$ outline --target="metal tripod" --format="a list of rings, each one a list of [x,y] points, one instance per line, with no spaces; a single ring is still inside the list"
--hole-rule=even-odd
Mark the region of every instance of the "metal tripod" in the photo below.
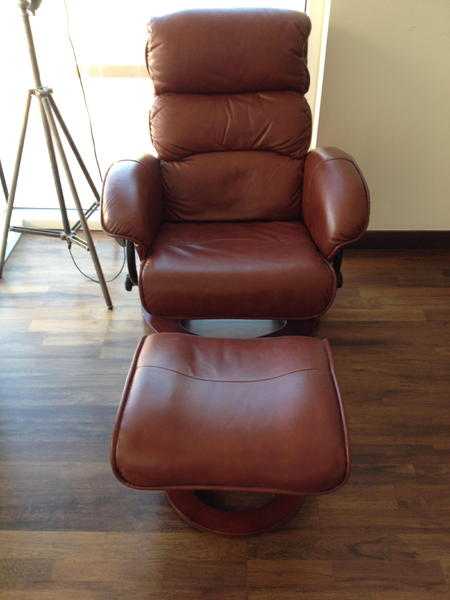
[[[10,191],[8,198],[0,256],[0,279],[4,268],[8,232],[13,231],[57,238],[66,241],[69,247],[73,244],[79,245],[90,253],[107,307],[112,310],[112,302],[88,224],[87,220],[100,205],[100,196],[55,102],[52,90],[42,85],[29,18],[30,5],[28,0],[20,0],[18,5],[21,9],[29,50],[35,84],[35,88],[28,91],[23,122]],[[27,129],[32,97],[37,99],[39,105],[46,142],[48,152],[62,220],[62,229],[46,229],[17,226],[10,226]],[[85,211],[82,207],[71,171],[65,153],[57,123],[65,137],[93,193],[95,199],[92,205]],[[77,222],[71,227],[68,217],[55,150],[55,144],[59,155],[79,217]],[[86,237],[86,241],[77,234],[82,229]],[[2,186],[6,189],[6,182],[2,182]]]
[[[7,202],[8,199],[8,190],[6,181],[1,161],[0,162],[0,183],[3,190],[3,193]]]

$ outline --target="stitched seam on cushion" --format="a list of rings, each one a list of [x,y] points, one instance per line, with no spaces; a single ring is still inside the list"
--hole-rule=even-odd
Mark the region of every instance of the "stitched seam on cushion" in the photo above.
[[[255,486],[256,485],[235,485],[235,486],[219,484],[200,484],[196,483],[176,485],[178,484],[169,485],[159,484],[151,484],[133,483],[126,479],[121,477],[119,482],[132,489],[147,491],[156,491],[161,490],[165,491],[172,490],[188,490],[192,491],[199,490],[226,491],[237,491],[291,495],[315,495],[313,496],[325,495],[334,492],[337,488],[334,487],[319,491],[313,490],[292,491],[285,488],[274,488],[263,484]],[[339,487],[344,484],[339,484]]]
[[[267,147],[261,148],[254,148],[251,147],[247,148],[228,148],[217,150],[204,150],[191,152],[183,157],[170,159],[157,157],[163,162],[168,163],[181,163],[195,156],[201,156],[207,154],[214,154],[236,152],[244,152],[242,153],[255,152],[268,153],[273,154],[279,157],[283,157],[292,160],[305,162],[307,154],[307,150],[301,154],[297,154],[297,152],[285,152],[272,148]]]
[[[323,348],[329,369],[329,375],[331,379],[337,400],[341,425],[341,429],[346,455],[346,470],[342,481],[328,491],[332,491],[339,488],[346,483],[349,478],[351,470],[351,460],[349,435],[345,415],[343,403],[334,369],[334,364],[332,355],[330,345],[327,339],[323,339]]]
[[[102,183],[101,199],[100,220],[101,225],[103,230],[110,236],[117,239],[127,239],[140,246],[143,246],[146,250],[146,254],[148,254],[150,247],[150,242],[141,240],[133,236],[123,236],[123,235],[111,232],[105,225],[103,215],[103,211],[105,188],[106,182],[109,174],[111,170],[116,164],[123,163],[134,163],[139,165],[143,167],[145,171],[150,172],[146,165],[142,160],[132,159],[120,159],[111,164],[108,168]],[[154,157],[158,161],[161,159]]]
[[[293,374],[297,373],[310,372],[320,372],[320,370],[316,368],[311,368],[299,369],[295,370],[275,376],[271,377],[256,379],[245,379],[233,380],[217,379],[203,378],[187,374],[177,370],[164,367],[156,365],[137,365],[136,369],[152,368],[172,372],[190,379],[208,382],[229,383],[254,383],[273,380],[277,379]]]
[[[308,187],[304,191],[302,202],[302,207],[305,208],[305,200],[307,201],[312,183],[313,179],[320,167],[329,162],[336,161],[344,161],[350,163],[354,168],[361,179],[365,193],[368,212],[367,218],[360,231],[357,235],[350,239],[335,245],[332,250],[325,258],[329,261],[338,250],[348,245],[353,243],[362,237],[366,230],[370,219],[370,198],[367,184],[363,175],[360,169],[354,160],[343,157],[335,157],[322,160],[318,163],[308,179]],[[305,162],[306,164],[306,157]]]
[[[211,92],[195,91],[179,91],[169,90],[161,92],[155,92],[154,95],[159,97],[170,94],[176,94],[180,96],[192,95],[205,96],[227,96],[243,94],[250,94],[280,92],[291,92],[299,94],[305,98],[309,90],[309,71],[308,73],[308,88],[305,90],[290,86],[281,88],[265,88],[249,89],[234,91],[224,91],[222,92],[216,91],[211,94]],[[154,80],[150,75],[150,78],[154,85]],[[306,70],[308,70],[307,64],[306,66]]]
[[[317,171],[324,165],[329,162],[338,161],[340,160],[348,162],[354,166],[357,170],[359,175],[361,176],[361,172],[356,166],[355,161],[348,158],[342,157],[335,157],[333,158],[321,159],[315,167],[308,179],[308,186],[305,190],[305,194],[304,199],[306,199],[309,195],[310,188]]]
[[[312,172],[309,178],[309,181],[311,185],[313,180],[313,179],[320,167],[329,162],[338,161],[340,160],[348,162],[356,167],[355,162],[355,161],[348,158],[342,157],[332,157],[334,158],[320,159],[318,163]],[[307,191],[309,192],[309,185]]]
[[[340,249],[359,240],[364,234],[367,229],[370,219],[370,195],[368,187],[364,177],[362,173],[357,164],[353,161],[349,161],[354,167],[361,179],[365,193],[366,200],[367,206],[367,218],[361,229],[359,233],[351,239],[340,243],[336,244],[332,251],[328,254],[327,259],[331,259]]]
[[[317,251],[319,258],[331,273],[331,296],[329,301],[326,306],[322,310],[315,314],[299,318],[287,317],[283,315],[269,315],[265,313],[256,316],[232,317],[238,319],[243,319],[254,318],[259,319],[274,318],[299,321],[306,321],[319,318],[329,310],[335,299],[337,291],[337,281],[335,272],[331,265],[317,247],[311,237],[313,244]],[[148,306],[146,295],[146,291],[143,278],[147,265],[147,259],[141,262],[139,282],[139,290],[141,301],[148,313],[152,314]],[[158,317],[177,320],[186,318],[205,319],[217,319],[221,318],[226,319],[231,317],[226,315],[220,316],[197,316],[193,317],[188,315],[169,315],[158,313]]]
[[[300,97],[303,101],[301,112],[305,119],[306,124],[302,131],[307,134],[303,137],[309,141],[304,144],[304,150],[286,151],[269,146],[236,148],[232,147],[218,150],[196,150],[180,157],[167,159],[161,157],[158,151],[158,157],[161,161],[169,163],[176,162],[183,162],[184,160],[196,155],[210,154],[228,152],[269,152],[281,156],[305,162],[309,149],[312,133],[312,116],[311,109],[306,99],[305,95],[299,92],[290,90],[277,90],[272,92],[259,91],[253,92],[240,92],[229,94],[225,94],[228,100],[230,96],[237,96],[250,95],[269,93],[293,93]],[[153,134],[152,115],[150,112],[150,135],[153,143]],[[161,94],[157,96],[174,95],[173,91]],[[196,93],[184,94],[189,95],[196,96]],[[211,96],[221,96],[221,94],[214,94]],[[226,128],[228,132],[229,122]]]
[[[124,239],[125,236],[113,232],[108,228],[106,226],[104,219],[103,209],[105,202],[104,198],[106,182],[109,174],[111,170],[116,163],[123,162],[128,162],[128,159],[122,159],[124,160],[117,161],[109,166],[102,183],[101,199],[100,216],[100,223],[103,230],[110,236],[117,239]],[[127,236],[125,239],[129,240],[136,244],[141,245],[147,248],[148,244],[147,244],[141,240],[137,240],[134,236]],[[131,162],[140,162],[135,160],[130,159]]]
[[[118,409],[115,422],[110,454],[111,465],[114,473],[118,480],[126,482],[125,478],[121,473],[117,463],[117,452],[119,444],[119,440],[122,427],[122,421],[127,405],[131,389],[132,389],[137,368],[137,363],[148,335],[141,338],[136,350],[131,364],[121,402]]]
[[[328,260],[324,256],[320,250],[316,245],[314,240],[308,230],[308,233],[313,244],[317,251],[318,255],[320,259],[327,267],[330,270],[332,278],[331,290],[330,299],[327,305],[317,316],[321,316],[327,312],[333,303],[335,299],[337,291],[337,277],[335,272],[332,266]]]
[[[146,297],[146,291],[145,286],[143,281],[144,275],[145,270],[149,259],[149,255],[145,260],[141,261],[139,272],[138,287],[141,303],[146,311],[151,315],[151,312],[148,308]]]

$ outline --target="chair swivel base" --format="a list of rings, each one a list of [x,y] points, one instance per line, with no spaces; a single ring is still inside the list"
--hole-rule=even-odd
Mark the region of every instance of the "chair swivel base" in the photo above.
[[[228,536],[240,536],[251,535],[266,532],[284,524],[295,516],[304,501],[305,496],[283,494],[276,496],[267,503],[259,507],[234,510],[221,510],[208,504],[193,490],[173,490],[166,492],[168,501],[181,518],[194,527],[211,532]]]
[[[150,333],[187,333],[204,337],[217,337],[233,339],[242,339],[283,335],[313,335],[319,319],[296,320],[274,319],[187,319],[179,320],[160,317],[151,314],[143,308],[143,319]]]

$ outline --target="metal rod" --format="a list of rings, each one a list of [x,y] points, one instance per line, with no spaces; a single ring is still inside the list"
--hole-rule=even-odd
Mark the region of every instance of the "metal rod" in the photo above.
[[[48,123],[51,129],[61,160],[75,204],[78,210],[80,220],[87,239],[87,243],[102,291],[106,303],[109,309],[113,308],[109,292],[98,257],[91,233],[84,213],[67,159],[64,150],[62,143],[52,112],[52,106],[45,95],[41,100],[41,104],[46,115]]]
[[[43,97],[40,92],[44,91],[42,84],[30,21],[28,11],[29,5],[26,0],[21,0],[19,4],[21,9],[24,27],[27,39],[30,59],[36,88],[34,92],[38,99],[40,104],[40,109],[44,132],[57,194],[58,202],[60,206],[63,228],[66,233],[70,233],[70,226],[67,214],[62,187],[57,164],[49,127],[44,109],[42,103]]]
[[[10,194],[9,193],[5,219],[0,255],[0,277],[1,279],[5,260],[7,243],[11,219],[17,187],[18,180],[26,135],[28,123],[32,93],[33,92],[29,91],[27,97],[24,116],[18,148],[13,175]]]
[[[36,228],[16,226],[11,226],[9,230],[20,233],[24,233],[34,235],[40,235],[50,237],[61,238],[62,235],[66,235],[60,230],[57,230]]]
[[[40,74],[32,32],[29,18],[28,9],[29,3],[25,0],[21,0],[19,4],[22,14],[23,22],[27,39],[29,52],[32,68],[35,84],[35,88],[41,88],[42,84]]]
[[[9,194],[5,176],[4,173],[1,161],[0,162],[0,176],[1,184],[5,198],[6,202],[8,201],[8,196]]]
[[[22,210],[29,211],[54,211],[58,209],[54,206],[40,206],[38,207],[34,206],[30,206],[22,205],[20,206],[16,206],[15,205],[14,210],[18,211]],[[78,210],[74,207],[68,207],[66,212],[71,213],[69,212]]]
[[[49,102],[51,103],[53,111],[59,124],[80,167],[83,172],[88,183],[97,201],[97,208],[100,201],[100,195],[84,162],[72,137],[69,131],[54,99],[52,95],[49,95]]]
[[[71,230],[66,208],[59,170],[57,164],[53,142],[46,111],[44,105],[46,98],[45,96],[38,95],[42,120],[51,167],[61,214],[63,228],[66,234],[69,234]]]
[[[89,208],[84,211],[85,217],[87,219],[97,210],[98,206],[99,206],[97,202],[93,203]],[[80,220],[78,220],[72,227],[72,232],[77,232],[82,226],[82,224]]]
[[[85,240],[82,239],[75,235],[70,238],[72,242],[80,246],[86,250],[89,251],[88,245]]]
[[[64,231],[60,228],[49,228],[22,226],[11,226],[10,229],[19,232],[25,233],[38,231],[41,232],[52,232],[58,234],[61,239],[66,235]]]

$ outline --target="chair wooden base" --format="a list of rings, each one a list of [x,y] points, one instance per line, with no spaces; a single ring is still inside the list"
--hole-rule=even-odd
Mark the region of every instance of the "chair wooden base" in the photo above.
[[[142,308],[144,321],[150,333],[157,332],[175,332],[188,333],[208,337],[240,338],[273,337],[281,335],[313,335],[318,323],[319,319],[299,320],[280,320],[228,319],[181,320],[169,319],[152,315]]]
[[[227,536],[242,536],[262,533],[273,529],[282,525],[291,519],[298,511],[304,501],[304,496],[292,495],[277,495],[270,501],[262,506],[235,510],[222,510],[205,503],[194,490],[173,490],[166,492],[168,500],[177,513],[192,526],[200,529]]]

